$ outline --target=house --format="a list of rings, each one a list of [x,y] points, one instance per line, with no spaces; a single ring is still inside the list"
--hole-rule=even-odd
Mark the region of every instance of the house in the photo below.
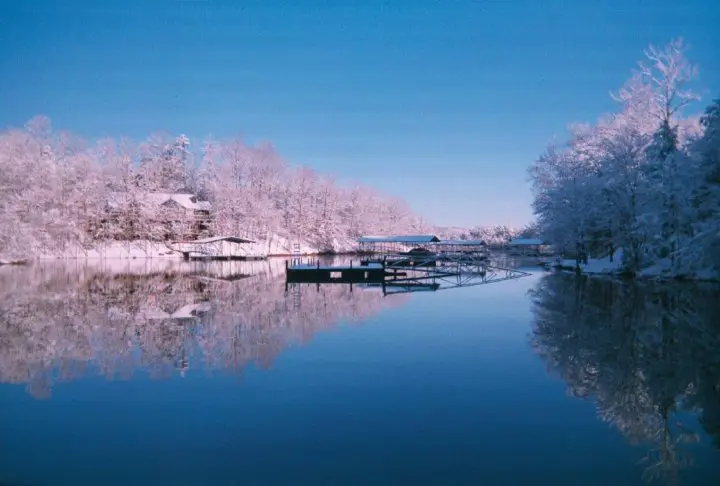
[[[116,239],[150,239],[154,240],[191,239],[209,235],[212,206],[210,202],[201,200],[197,195],[188,193],[133,193],[113,192],[107,199],[105,209],[107,217],[102,221],[105,225],[113,228],[111,236]]]

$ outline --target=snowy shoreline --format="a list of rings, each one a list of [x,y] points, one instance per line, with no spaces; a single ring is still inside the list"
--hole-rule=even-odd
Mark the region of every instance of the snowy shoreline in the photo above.
[[[144,240],[134,241],[117,241],[105,244],[101,244],[89,249],[73,247],[51,251],[36,251],[32,256],[26,255],[0,255],[0,265],[20,265],[43,261],[114,260],[127,260],[144,259],[178,261],[183,259],[182,252],[172,248],[163,243]],[[330,251],[317,248],[303,241],[295,249],[290,240],[274,235],[267,239],[244,245],[241,252],[235,256],[251,259],[261,259],[273,257],[353,255],[357,253],[351,241],[335,241],[334,250]]]
[[[556,270],[577,273],[590,276],[600,276],[623,277],[638,280],[654,280],[662,282],[676,282],[680,281],[697,282],[720,282],[720,273],[709,270],[697,271],[681,274],[673,274],[670,270],[670,266],[665,262],[646,268],[635,274],[630,274],[622,268],[622,251],[618,251],[611,261],[609,257],[598,259],[588,259],[587,264],[582,263],[577,267],[575,259],[563,259],[559,258],[547,263],[545,266]]]

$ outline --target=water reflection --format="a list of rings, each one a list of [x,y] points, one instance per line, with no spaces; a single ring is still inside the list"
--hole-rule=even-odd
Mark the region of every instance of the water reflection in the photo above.
[[[531,293],[534,315],[532,342],[552,370],[561,376],[573,396],[594,399],[600,418],[616,427],[630,442],[650,446],[644,461],[644,478],[648,480],[660,478],[676,485],[679,470],[692,462],[692,443],[698,442],[703,431],[720,448],[720,318],[719,287],[708,285],[630,283],[557,274],[544,277]]]
[[[381,293],[340,285],[299,287],[285,291],[284,261],[205,263],[185,263],[131,260],[90,264],[0,267],[0,382],[26,384],[26,390],[36,398],[50,398],[53,384],[93,374],[102,374],[108,379],[129,379],[142,368],[155,378],[165,378],[177,373],[183,375],[190,369],[241,373],[249,363],[266,369],[287,346],[304,343],[316,333],[344,321],[360,321],[391,305],[400,305],[407,300],[403,295],[384,300]]]

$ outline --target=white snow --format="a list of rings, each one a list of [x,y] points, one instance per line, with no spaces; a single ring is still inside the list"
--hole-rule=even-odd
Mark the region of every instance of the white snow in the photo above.
[[[579,267],[581,272],[585,274],[615,274],[620,272],[622,268],[622,260],[623,254],[622,250],[617,250],[612,260],[608,257],[597,259],[588,259],[588,264],[580,263]],[[576,261],[573,259],[557,259],[554,265],[565,269],[569,268],[576,269]]]
[[[169,247],[162,243],[143,240],[136,241],[122,241],[98,242],[93,249],[83,249],[79,247],[69,245],[64,251],[55,253],[47,252],[41,253],[35,257],[40,260],[57,259],[124,259],[147,258],[170,258],[175,259],[182,258],[182,254],[169,248]]]

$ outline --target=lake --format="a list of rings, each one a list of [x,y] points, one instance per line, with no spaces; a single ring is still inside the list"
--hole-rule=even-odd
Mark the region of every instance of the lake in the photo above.
[[[338,284],[285,286],[284,261],[208,263],[130,260],[0,268],[0,482],[3,486],[352,484],[357,485],[553,485],[720,484],[720,288],[710,285],[633,283],[545,272],[526,265],[529,276],[495,283],[385,296],[379,289]]]

